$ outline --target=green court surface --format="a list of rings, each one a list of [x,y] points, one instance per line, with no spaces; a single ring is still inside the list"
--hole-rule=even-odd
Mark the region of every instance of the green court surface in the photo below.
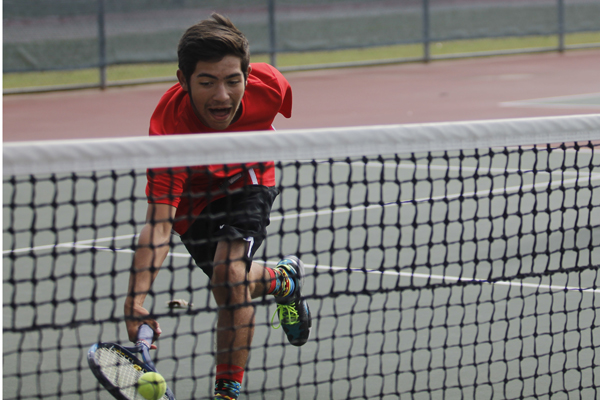
[[[275,305],[270,298],[257,301],[256,331],[243,390],[252,398],[275,399],[322,399],[405,398],[528,398],[538,394],[561,393],[590,398],[598,384],[600,295],[598,269],[584,267],[600,263],[600,208],[600,174],[588,169],[560,168],[574,162],[599,164],[598,152],[559,150],[551,151],[481,153],[469,152],[462,158],[445,152],[431,162],[426,156],[283,164],[277,173],[282,192],[275,204],[267,240],[256,257],[272,265],[283,254],[298,254],[308,267],[305,289],[313,315],[312,339],[301,349],[288,345],[282,331],[270,327]],[[98,385],[86,365],[86,351],[95,341],[126,341],[122,309],[135,240],[145,216],[145,174],[82,174],[75,183],[66,175],[55,183],[39,181],[35,191],[27,177],[14,186],[4,182],[4,399],[41,397],[45,399],[110,398]],[[208,398],[212,386],[215,307],[202,272],[192,262],[177,237],[145,306],[159,317],[163,332],[155,355],[157,366],[179,399]],[[172,298],[182,298],[195,304],[190,312],[171,312],[165,304]],[[24,206],[11,215],[6,205],[10,200],[41,205],[35,212]],[[5,226],[12,222],[21,232],[9,237]],[[34,219],[39,232],[32,234],[26,229]],[[31,325],[49,328],[28,330]],[[532,171],[545,164],[549,169]]]

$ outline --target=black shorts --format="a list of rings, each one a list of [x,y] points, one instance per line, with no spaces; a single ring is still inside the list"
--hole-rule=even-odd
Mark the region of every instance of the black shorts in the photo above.
[[[256,250],[260,247],[266,236],[266,227],[271,223],[269,218],[273,202],[280,191],[275,187],[268,187],[260,185],[248,185],[234,191],[225,197],[209,203],[188,229],[180,238],[197,265],[211,278],[213,270],[213,263],[217,245],[221,241],[230,241],[240,239],[248,240],[250,246],[247,260],[248,270]]]

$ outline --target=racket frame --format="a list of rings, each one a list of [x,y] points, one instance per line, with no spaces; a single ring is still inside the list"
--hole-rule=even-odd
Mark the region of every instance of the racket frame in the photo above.
[[[140,367],[140,372],[144,373],[149,372],[158,372],[149,354],[150,345],[154,333],[148,325],[143,324],[138,335],[138,341],[135,346],[130,347],[122,346],[116,343],[104,342],[96,343],[89,348],[87,356],[89,367],[96,378],[109,393],[118,400],[131,400],[121,393],[121,389],[113,384],[104,374],[101,368],[96,362],[96,353],[100,348],[104,348],[118,351],[134,364]],[[168,386],[165,394],[166,394],[169,400],[175,400],[175,397]],[[142,357],[141,361],[135,354],[140,353]]]

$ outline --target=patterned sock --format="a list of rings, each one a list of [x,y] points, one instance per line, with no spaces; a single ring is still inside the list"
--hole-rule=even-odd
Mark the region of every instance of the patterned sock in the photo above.
[[[276,267],[272,269],[268,268],[270,274],[273,272],[271,276],[272,281],[271,286],[272,290],[268,293],[278,297],[285,297],[289,295],[294,292],[295,284],[293,280],[289,278],[285,269]]]
[[[217,371],[215,383],[215,398],[237,399],[240,393],[242,380],[243,382],[244,369],[238,366],[226,364],[219,364],[217,367]]]
[[[265,267],[265,268],[269,274],[270,285],[268,291],[267,289],[267,294],[272,294],[280,289],[281,285],[281,282],[279,278],[281,274],[278,270],[272,269],[274,268]]]

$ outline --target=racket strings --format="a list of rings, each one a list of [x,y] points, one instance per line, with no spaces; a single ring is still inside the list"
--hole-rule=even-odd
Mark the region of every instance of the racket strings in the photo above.
[[[134,363],[125,355],[117,349],[113,348],[99,348],[96,354],[96,361],[105,377],[116,387],[120,388],[121,392],[129,399],[144,399],[137,393],[136,386],[138,380],[143,373],[143,369]]]

